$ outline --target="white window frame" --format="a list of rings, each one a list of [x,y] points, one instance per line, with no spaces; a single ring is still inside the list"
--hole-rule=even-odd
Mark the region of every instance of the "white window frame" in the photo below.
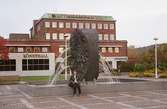
[[[108,52],[113,53],[113,49],[114,48],[110,47],[108,48]]]
[[[110,29],[114,29],[114,24],[109,24]]]
[[[77,23],[75,22],[72,23],[72,28],[75,28],[73,29],[77,28]]]
[[[98,34],[98,40],[103,40],[103,34]]]
[[[79,23],[78,26],[79,24],[79,29],[83,29],[84,27],[84,23]]]
[[[102,29],[102,24],[100,23],[98,23],[97,26],[98,29]]]
[[[18,52],[24,52],[24,51],[23,47],[18,47]]]
[[[64,22],[59,22],[59,28],[64,28]]]
[[[52,22],[52,28],[57,28],[57,22]]]
[[[107,51],[106,48],[107,47],[102,47],[101,49],[102,53],[105,53]]]
[[[92,29],[96,29],[96,23],[92,23],[91,26]]]
[[[110,34],[110,40],[115,40],[114,34]]]
[[[106,29],[108,29],[108,24],[103,24],[103,28]]]
[[[86,29],[90,29],[90,23],[85,23],[85,27]]]
[[[103,39],[105,40],[109,40],[109,35],[108,34],[104,34]]]
[[[64,40],[64,33],[59,33],[59,40]]]
[[[45,22],[45,28],[50,28],[50,22]]]
[[[57,33],[52,33],[52,38],[53,40],[57,40],[58,38],[58,37]]]
[[[44,53],[48,52],[48,48],[46,47],[42,47],[42,52],[46,52]]]
[[[59,47],[59,53],[62,53],[64,51],[64,47]]]
[[[115,53],[119,53],[120,49],[119,47],[115,47]]]
[[[51,36],[50,33],[45,33],[45,38],[46,40],[50,40]]]
[[[65,24],[66,28],[71,28],[71,23],[70,22],[66,22]]]

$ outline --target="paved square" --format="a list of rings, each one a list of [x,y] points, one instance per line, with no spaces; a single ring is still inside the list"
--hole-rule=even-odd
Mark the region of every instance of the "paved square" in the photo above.
[[[167,109],[167,90],[163,90],[143,91],[124,92],[110,93],[102,93],[90,94],[72,97],[73,96],[57,96],[37,97],[32,97],[21,91],[17,88],[17,85],[10,85],[12,86],[6,85],[1,85],[0,88],[0,109]]]

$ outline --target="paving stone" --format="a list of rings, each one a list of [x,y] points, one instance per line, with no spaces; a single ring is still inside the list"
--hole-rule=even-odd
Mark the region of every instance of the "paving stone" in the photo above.
[[[158,106],[165,105],[164,103],[161,103],[149,100],[143,100],[139,101],[134,101],[126,102],[126,104],[136,106],[134,107],[143,108],[154,106]]]
[[[85,107],[87,107],[89,109],[127,109],[127,107],[125,106],[120,105],[113,103],[105,103],[103,104],[99,104],[85,105]]]
[[[119,96],[121,97],[108,98],[106,99],[113,100],[115,102],[121,102],[125,103],[131,101],[139,101],[144,99],[133,97]]]

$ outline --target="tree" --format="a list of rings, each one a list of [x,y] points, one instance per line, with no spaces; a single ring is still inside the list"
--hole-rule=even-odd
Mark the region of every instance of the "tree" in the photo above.
[[[0,37],[0,59],[3,60],[7,60],[8,58],[8,50],[6,46],[5,47],[6,41],[4,38]]]

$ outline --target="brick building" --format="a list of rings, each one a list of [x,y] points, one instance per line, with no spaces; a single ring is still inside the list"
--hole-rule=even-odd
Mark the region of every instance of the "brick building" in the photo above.
[[[9,59],[15,60],[15,68],[11,72],[15,71],[16,73],[22,72],[21,76],[22,75],[47,75],[53,73],[55,70],[55,60],[60,53],[62,52],[65,47],[65,38],[66,36],[70,37],[72,31],[77,28],[82,29],[96,29],[98,34],[98,41],[100,53],[106,60],[110,62],[113,68],[116,69],[117,67],[117,62],[122,61],[127,61],[127,41],[125,40],[119,41],[121,40],[116,40],[116,22],[113,18],[112,16],[103,16],[81,15],[59,14],[57,14],[45,13],[40,19],[36,20],[33,21],[33,25],[31,29],[30,30],[30,35],[26,34],[11,33],[6,45],[7,46],[9,50]],[[1,62],[0,66],[0,70],[2,71],[6,71],[7,68],[3,68],[5,70],[1,70],[2,69],[2,64],[6,64]],[[23,67],[21,67],[17,65],[21,65]]]

